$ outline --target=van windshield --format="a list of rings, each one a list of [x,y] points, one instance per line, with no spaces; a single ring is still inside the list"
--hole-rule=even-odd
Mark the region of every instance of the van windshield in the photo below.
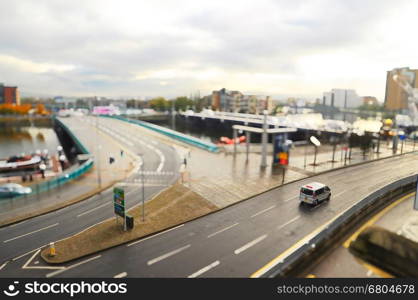
[[[301,193],[302,193],[306,195],[313,195],[313,191],[309,189],[303,188],[301,189]]]

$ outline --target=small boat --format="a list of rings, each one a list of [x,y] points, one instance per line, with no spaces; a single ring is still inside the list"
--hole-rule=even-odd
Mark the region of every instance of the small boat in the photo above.
[[[40,156],[32,156],[29,155],[25,156],[13,156],[9,158],[4,160],[0,160],[0,173],[14,171],[31,170],[35,169],[40,165],[41,161],[42,161]]]
[[[234,144],[234,140],[227,137],[221,137],[218,143],[220,145],[230,145]],[[237,137],[235,141],[236,144],[244,143],[246,141],[246,137],[244,136],[239,136],[241,137]]]

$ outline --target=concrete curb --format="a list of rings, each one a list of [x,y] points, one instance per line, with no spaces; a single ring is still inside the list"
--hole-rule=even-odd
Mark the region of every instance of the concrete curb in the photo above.
[[[77,203],[87,199],[112,187],[118,181],[113,181],[101,188],[98,188],[92,191],[83,194],[66,202],[57,205],[51,206],[41,210],[34,212],[25,214],[21,216],[13,218],[0,222],[0,228],[15,224],[28,219],[39,216],[47,214]]]

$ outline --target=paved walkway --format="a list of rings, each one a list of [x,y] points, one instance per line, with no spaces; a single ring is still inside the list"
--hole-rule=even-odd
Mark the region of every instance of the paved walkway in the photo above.
[[[233,146],[228,146],[224,152],[219,154],[213,154],[193,147],[187,160],[186,173],[184,183],[192,189],[219,207],[224,207],[238,201],[282,184],[332,169],[369,160],[392,156],[393,152],[390,146],[382,142],[379,154],[369,153],[364,156],[360,149],[354,148],[351,154],[351,160],[345,158],[345,152],[338,146],[334,156],[334,162],[332,162],[333,153],[332,146],[326,145],[321,147],[317,156],[316,163],[314,167],[314,148],[310,146],[299,146],[290,150],[290,165],[284,170],[280,168],[274,169],[269,166],[264,170],[260,170],[261,154],[250,152],[248,161],[246,161],[245,145],[239,145],[236,156],[233,155]],[[404,153],[413,150],[414,145],[410,142],[402,148]],[[273,161],[271,153],[268,157],[268,165]],[[306,150],[306,161],[305,158],[305,148]]]
[[[56,208],[82,198],[86,195],[99,191],[100,186],[105,187],[116,181],[123,180],[139,161],[125,150],[122,158],[120,154],[121,146],[106,135],[96,131],[95,126],[86,122],[81,118],[60,118],[60,120],[66,124],[85,146],[95,158],[99,157],[100,161],[96,159],[93,169],[83,176],[49,192],[45,192],[40,194],[25,198],[13,199],[0,199],[0,225],[8,223],[12,220],[19,219],[25,216],[35,215],[42,211],[46,211],[52,207]],[[115,157],[115,162],[109,165],[109,156]],[[101,184],[99,187],[99,176],[101,179]]]

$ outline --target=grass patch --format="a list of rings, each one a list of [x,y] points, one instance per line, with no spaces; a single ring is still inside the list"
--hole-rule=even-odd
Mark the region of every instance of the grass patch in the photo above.
[[[75,235],[60,241],[55,244],[56,250],[56,256],[52,257],[48,256],[49,250],[47,247],[41,253],[42,258],[48,263],[54,264],[63,263],[141,238],[207,214],[218,209],[217,207],[196,193],[181,184],[176,184],[163,191],[145,204],[145,222],[142,222],[142,205],[132,208],[128,214],[134,217],[134,229],[124,232],[121,220],[116,224],[115,218],[108,219]]]

